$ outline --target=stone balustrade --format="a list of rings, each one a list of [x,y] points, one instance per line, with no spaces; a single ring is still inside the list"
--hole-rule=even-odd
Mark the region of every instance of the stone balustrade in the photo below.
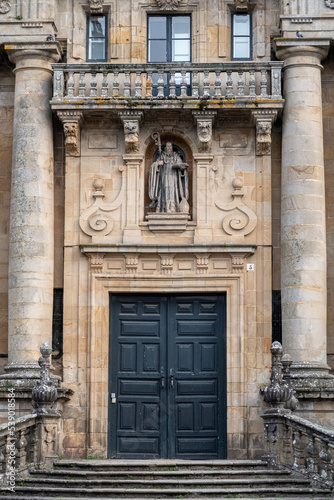
[[[122,65],[108,64],[54,64],[54,91],[52,104],[93,104],[95,100],[99,106],[110,105],[115,101],[124,100],[140,100],[142,104],[150,103],[154,100],[200,100],[215,101],[216,105],[225,100],[232,102],[282,100],[281,83],[281,62],[263,62],[232,63],[216,64],[178,63],[170,64],[126,64]]]

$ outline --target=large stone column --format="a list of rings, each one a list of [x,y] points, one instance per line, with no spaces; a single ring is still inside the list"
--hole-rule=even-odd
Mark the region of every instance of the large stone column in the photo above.
[[[39,374],[38,360],[40,355],[39,350],[42,343],[52,341],[53,268],[53,253],[54,249],[53,236],[54,217],[53,212],[53,140],[52,117],[49,101],[51,97],[52,81],[52,69],[50,63],[55,62],[59,59],[58,45],[54,42],[47,44],[16,44],[5,47],[11,61],[15,63],[15,78],[14,128],[10,220],[9,289],[9,318],[7,378],[32,378]]]
[[[284,91],[285,105],[283,117],[282,156],[282,184],[281,239],[282,265],[281,272],[283,343],[284,351],[292,356],[294,369],[302,377],[310,378],[326,376],[328,369],[326,361],[327,348],[326,325],[326,304],[327,298],[326,275],[326,237],[323,138],[322,126],[321,61],[327,54],[329,46],[329,40],[278,40],[276,44],[278,58],[284,60]]]

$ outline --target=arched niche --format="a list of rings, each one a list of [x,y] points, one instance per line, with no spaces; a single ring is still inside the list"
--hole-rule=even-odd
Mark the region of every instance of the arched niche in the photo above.
[[[183,138],[176,134],[169,132],[165,133],[161,133],[161,144],[163,149],[167,142],[171,142],[173,146],[173,150],[177,151],[180,155],[189,165],[188,170],[189,197],[188,201],[189,205],[189,215],[192,220],[193,206],[193,158],[192,151],[188,143]],[[144,202],[145,210],[144,217],[150,213],[155,213],[154,209],[149,211],[148,206],[150,205],[151,201],[148,195],[149,174],[152,163],[157,160],[158,152],[158,148],[153,139],[151,137],[146,150],[145,159],[145,198]]]

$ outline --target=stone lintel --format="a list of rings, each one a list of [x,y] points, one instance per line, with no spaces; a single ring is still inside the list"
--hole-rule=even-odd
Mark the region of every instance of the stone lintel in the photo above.
[[[254,254],[257,248],[257,245],[237,244],[221,244],[199,245],[185,244],[187,245],[161,245],[157,244],[145,245],[142,244],[134,245],[114,244],[116,245],[80,245],[80,249],[83,254],[106,254],[104,255],[110,254],[143,253],[148,254],[152,253],[156,254],[167,253],[172,253],[176,254],[181,253],[192,253],[205,254],[209,253],[213,254],[218,253],[228,253],[241,254],[245,257]]]

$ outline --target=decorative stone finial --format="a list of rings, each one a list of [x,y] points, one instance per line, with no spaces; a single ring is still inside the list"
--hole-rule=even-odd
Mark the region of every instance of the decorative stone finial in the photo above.
[[[41,356],[38,361],[41,369],[40,372],[40,379],[32,389],[32,398],[35,404],[35,408],[32,413],[37,413],[37,415],[58,415],[57,411],[53,409],[53,404],[57,401],[58,395],[55,383],[50,377],[50,371],[51,363],[50,358],[52,351],[52,346],[47,342],[42,344],[40,348]]]
[[[271,347],[272,361],[272,366],[271,381],[269,386],[264,389],[264,399],[269,403],[275,408],[280,408],[284,407],[285,403],[291,398],[292,394],[292,389],[287,384],[282,381],[282,345],[277,341],[273,342]]]

